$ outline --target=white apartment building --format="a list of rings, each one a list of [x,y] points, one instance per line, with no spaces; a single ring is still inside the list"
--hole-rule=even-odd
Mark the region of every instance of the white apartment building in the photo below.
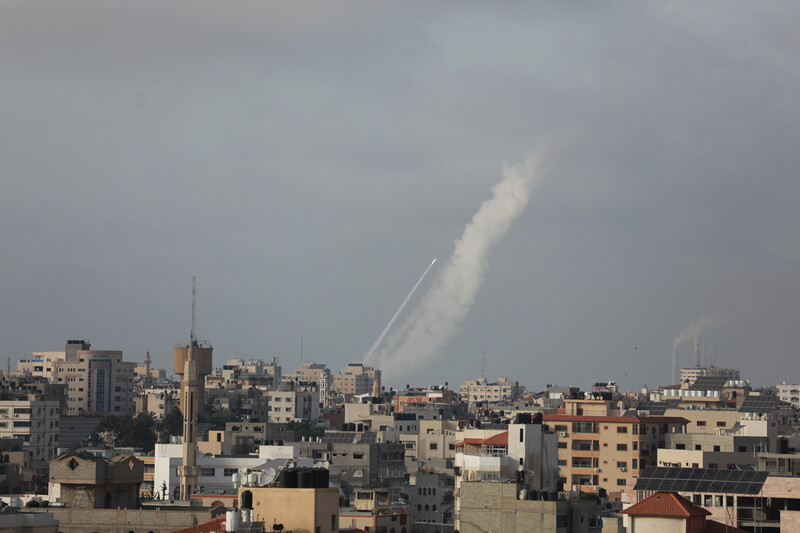
[[[56,453],[58,445],[60,409],[58,400],[0,400],[0,438],[12,438],[21,439],[23,443],[23,449],[26,453],[26,466],[36,473],[43,474],[47,472],[48,462],[56,458]]]
[[[800,408],[800,385],[796,384],[787,384],[785,381],[777,385],[777,395],[780,400],[792,404],[795,408]]]
[[[518,382],[509,379],[504,377],[498,378],[497,383],[490,383],[485,377],[481,377],[475,380],[466,380],[459,389],[463,400],[471,403],[482,402],[495,403],[503,401],[511,402],[515,400],[519,397],[521,390]]]
[[[320,416],[320,393],[316,390],[272,390],[267,393],[268,407],[269,415],[268,422],[273,423],[286,423],[291,421],[308,420],[318,420]]]
[[[208,456],[202,453],[197,453],[197,465],[200,469],[200,474],[197,485],[207,491],[233,487],[232,478],[233,473],[245,473],[249,470],[255,470],[262,466],[265,462],[276,459],[286,460],[293,459],[297,466],[308,467],[313,466],[313,460],[299,458],[300,447],[294,446],[260,446],[258,454],[250,457],[240,457]],[[153,488],[154,492],[161,492],[165,485],[168,492],[171,496],[179,483],[178,468],[182,463],[182,444],[155,444],[155,454]]]
[[[707,376],[712,377],[725,377],[731,380],[740,380],[740,371],[735,369],[720,368],[713,366],[693,366],[695,367],[682,368],[680,371],[680,379],[681,383],[687,383],[692,386],[698,378]]]

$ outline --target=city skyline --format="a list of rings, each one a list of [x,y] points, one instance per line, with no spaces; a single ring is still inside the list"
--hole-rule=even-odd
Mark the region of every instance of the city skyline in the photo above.
[[[515,5],[496,10],[480,3],[439,4],[321,3],[309,5],[243,3],[231,8],[214,3],[135,3],[114,6],[88,1],[46,7],[11,1],[0,7],[0,62],[4,67],[0,128],[4,191],[0,198],[2,277],[0,284],[0,356],[21,359],[36,351],[61,350],[66,339],[85,339],[101,350],[122,350],[127,361],[141,361],[149,348],[154,367],[170,368],[172,347],[189,339],[191,277],[198,275],[198,335],[215,347],[215,366],[227,357],[279,358],[287,370],[299,365],[302,334],[303,360],[324,362],[333,370],[361,361],[432,257],[440,259],[402,314],[413,312],[454,250],[454,243],[502,177],[503,164],[518,165],[528,152],[559,144],[550,171],[506,233],[489,251],[485,279],[457,332],[425,365],[387,385],[457,383],[479,376],[484,352],[490,377],[507,376],[538,390],[548,383],[582,385],[615,378],[625,391],[668,383],[673,345],[681,332],[704,317],[715,318],[699,334],[718,367],[738,368],[757,387],[799,380],[800,287],[795,280],[800,261],[799,111],[795,103],[800,73],[796,4],[609,3]],[[695,363],[691,342],[678,346],[679,367]]]

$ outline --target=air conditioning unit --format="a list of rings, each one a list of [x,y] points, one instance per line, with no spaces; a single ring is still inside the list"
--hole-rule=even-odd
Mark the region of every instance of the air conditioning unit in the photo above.
[[[594,490],[597,491],[601,490],[601,486],[594,486]]]
[[[599,472],[602,470],[599,468],[594,468],[593,471],[595,472]]]
[[[620,467],[620,471],[623,472],[627,472],[627,468],[625,467]]]
[[[566,437],[567,435],[567,433],[563,431],[561,431],[560,433],[559,431],[559,436],[562,437]]]

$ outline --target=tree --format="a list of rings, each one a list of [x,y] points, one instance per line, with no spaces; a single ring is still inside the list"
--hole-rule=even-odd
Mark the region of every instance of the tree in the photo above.
[[[159,443],[170,443],[170,436],[177,436],[182,434],[183,418],[181,411],[178,407],[174,407],[172,411],[166,414],[163,419],[157,422],[155,426],[155,430],[157,434]]]
[[[313,439],[324,436],[324,428],[319,427],[315,422],[307,420],[302,420],[298,422],[290,421],[287,425],[287,429],[294,431],[296,441],[301,440],[302,437],[310,437]]]

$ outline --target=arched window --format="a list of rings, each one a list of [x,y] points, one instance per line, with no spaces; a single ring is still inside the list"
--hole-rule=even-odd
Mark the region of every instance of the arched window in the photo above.
[[[434,495],[435,497],[436,493],[436,488],[432,488],[431,491],[432,489],[432,495]]]
[[[418,511],[421,511],[422,507],[421,503],[420,505],[419,503],[417,506]]]
[[[429,511],[429,504],[425,504],[425,511]]]
[[[436,511],[437,509],[437,508],[436,504],[433,504],[432,507],[432,511]]]

